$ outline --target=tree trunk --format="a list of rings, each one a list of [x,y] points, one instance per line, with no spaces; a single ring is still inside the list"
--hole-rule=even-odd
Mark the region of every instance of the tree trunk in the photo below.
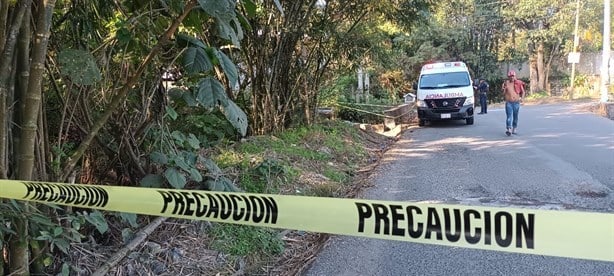
[[[536,56],[532,56],[529,61],[530,71],[530,89],[529,93],[533,93],[538,91],[539,88],[538,83],[539,82],[538,78],[538,74],[537,61],[535,57]]]
[[[5,25],[9,22],[7,20],[8,16],[9,6],[7,3],[7,1],[3,1],[0,5],[0,52],[3,52],[6,40],[7,29],[8,25]]]
[[[540,41],[538,44],[536,56],[537,60],[537,65],[536,63],[537,69],[537,75],[538,79],[537,86],[537,91],[544,91],[545,89],[546,77],[545,71],[546,71],[544,63],[544,43]]]
[[[10,239],[9,246],[10,251],[9,254],[9,270],[12,275],[29,275],[29,261],[28,226],[27,219],[24,214],[24,216],[14,221],[14,231],[19,234]],[[23,209],[26,209],[25,205]]]
[[[2,90],[0,90],[0,179],[8,178],[7,174],[8,162],[8,157],[6,153],[8,151],[7,147],[6,132],[7,121],[6,118],[6,110],[9,110],[6,107],[6,96]],[[6,41],[7,27],[8,29],[7,20],[8,16],[9,6],[6,1],[0,5],[0,53],[4,53]],[[0,82],[4,82],[4,77],[0,77]],[[0,262],[0,268],[2,268],[2,262]],[[0,84],[0,87],[4,86],[4,84]],[[0,250],[2,250],[1,246]]]
[[[8,161],[7,157],[8,149],[8,142],[7,138],[8,134],[8,108],[6,100],[9,92],[12,88],[11,76],[13,60],[19,31],[27,10],[30,6],[32,0],[22,0],[15,9],[13,20],[10,26],[10,29],[6,38],[6,42],[3,42],[3,51],[0,60],[0,178],[7,179],[8,165]]]
[[[8,150],[8,143],[6,139],[7,130],[6,127],[8,125],[6,119],[8,109],[6,105],[6,95],[0,90],[0,179],[4,179],[8,178],[7,174],[8,162],[8,157],[6,153]],[[7,30],[8,27],[7,22],[9,6],[6,2],[0,4],[0,53],[4,53]],[[0,272],[5,272],[5,259],[3,255],[0,259]],[[3,244],[0,248],[0,252],[5,252],[6,246]],[[6,240],[7,235],[0,235],[0,240]],[[3,204],[4,199],[0,199],[0,204]],[[0,81],[4,81],[4,78],[0,78]],[[4,84],[0,84],[1,87]]]
[[[36,149],[35,160],[38,161],[35,165],[35,171],[37,174],[37,180],[48,180],[46,173],[46,158],[44,153],[45,149],[44,143],[46,135],[46,129],[44,126],[44,102],[39,108],[38,124],[35,141],[36,142],[35,151]],[[30,264],[31,272],[35,275],[45,275],[45,258],[48,253],[49,255],[49,242],[46,241],[30,240],[31,256],[31,266]],[[42,212],[47,213],[49,217],[57,217],[57,215],[53,212],[51,208],[45,205],[39,205],[37,208]]]
[[[0,65],[4,69],[0,69],[0,179],[8,179],[8,162],[9,164],[8,155],[8,138],[7,140],[8,132],[8,125],[9,109],[7,103],[7,95],[10,89],[9,90],[10,75],[11,77],[9,65]]]
[[[41,99],[42,99],[42,85],[45,69],[45,63],[49,33],[55,0],[37,0],[38,9],[36,31],[32,51],[32,56],[30,66],[30,78],[28,82],[28,90],[25,97],[21,131],[19,149],[18,178],[22,180],[31,180],[34,164],[34,151]]]
[[[44,73],[44,64],[46,56],[49,33],[55,0],[37,0],[38,9],[35,39],[33,43],[32,56],[30,67],[30,77],[28,81],[28,87],[24,105],[19,146],[19,155],[17,173],[18,180],[31,180],[34,163],[34,150],[36,138],[36,131],[39,117],[40,103],[42,96],[42,84]],[[19,242],[11,247],[11,268],[12,272],[25,275],[29,274],[29,251],[28,219],[23,219],[15,222],[16,228],[19,238]],[[28,213],[29,203],[24,204],[24,213]],[[13,265],[14,260],[16,262],[14,267]]]
[[[29,242],[31,250],[31,256],[32,262],[30,270],[33,275],[44,275],[45,266],[44,261],[46,251],[45,242],[37,240],[30,240]]]
[[[545,78],[545,82],[547,91],[552,95],[551,86],[550,88],[549,81],[549,76],[553,60],[555,56],[554,53],[558,52],[558,48],[559,48],[561,43],[559,42],[557,42],[553,47],[550,52],[550,53],[547,64],[546,63]]]
[[[8,151],[8,125],[9,109],[6,102],[7,96],[13,85],[11,79],[15,50],[15,46],[17,42],[17,38],[21,25],[24,20],[30,20],[30,18],[25,18],[26,12],[29,8],[31,4],[31,0],[23,0],[16,5],[13,18],[4,44],[2,55],[0,59],[0,153],[1,157],[0,166],[0,178],[7,178],[8,164],[8,159],[6,159]],[[14,229],[17,233],[10,241],[8,247],[10,264],[8,269],[16,275],[25,275],[29,274],[28,265],[29,257],[28,252],[28,239],[27,235],[28,231],[26,218],[14,220]],[[8,2],[4,1],[2,7]]]
[[[16,70],[14,80],[16,84],[13,95],[9,100],[12,103],[16,103],[12,114],[9,115],[9,121],[13,122],[8,128],[11,141],[9,141],[10,151],[9,156],[15,157],[20,156],[19,149],[20,131],[23,121],[23,113],[25,109],[25,103],[28,87],[30,72],[30,54],[31,28],[30,20],[24,20],[22,24],[18,39],[18,43],[16,53],[16,63],[15,68]],[[31,18],[31,11],[27,10],[26,18]],[[15,164],[9,164],[10,167],[15,167]],[[10,158],[8,159],[13,161],[14,163],[16,159]]]

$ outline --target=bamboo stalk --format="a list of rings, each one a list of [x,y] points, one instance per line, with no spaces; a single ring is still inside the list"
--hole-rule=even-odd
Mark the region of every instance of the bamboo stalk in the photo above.
[[[196,6],[197,2],[196,0],[192,0],[187,3],[182,14],[171,24],[160,38],[155,46],[151,50],[134,73],[120,89],[117,94],[113,97],[111,103],[105,109],[105,111],[102,115],[92,126],[90,131],[73,154],[69,157],[66,165],[60,178],[60,180],[64,180],[69,175],[92,142],[104,125],[108,122],[112,115],[124,101],[133,86],[137,84],[148,65],[152,62],[154,58],[175,32],[181,23],[192,9]]]

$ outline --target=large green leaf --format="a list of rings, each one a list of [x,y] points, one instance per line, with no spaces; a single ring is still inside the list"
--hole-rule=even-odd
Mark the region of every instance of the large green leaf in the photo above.
[[[164,179],[161,175],[153,174],[149,174],[147,175],[141,179],[140,184],[141,187],[158,188],[162,187],[163,181],[164,183]]]
[[[200,47],[188,47],[184,53],[183,58],[183,63],[187,73],[190,74],[195,74],[212,70],[213,66],[211,61],[204,48]]]
[[[215,179],[210,179],[206,181],[205,182],[207,186],[208,189],[212,191],[231,192],[242,192],[239,188],[235,186],[233,182],[229,179],[223,176],[222,176]]]
[[[200,182],[203,180],[201,173],[195,168],[190,168],[190,178],[195,181]]]
[[[68,264],[66,263],[65,262],[62,266],[61,272],[58,274],[63,276],[66,275],[66,276],[70,275],[70,268]]]
[[[218,18],[231,18],[235,16],[236,1],[228,0],[198,0],[200,7],[208,14],[213,17]]]
[[[184,188],[187,182],[185,176],[180,173],[177,169],[170,167],[172,168],[167,168],[167,169],[164,174],[166,178],[170,185],[177,189],[181,189]]]
[[[242,29],[240,23],[236,17],[234,19],[228,20],[217,19],[216,21],[218,25],[218,29],[220,37],[231,41],[236,46],[240,47],[240,41],[243,37]]]
[[[183,132],[176,130],[172,132],[171,135],[177,144],[183,145],[183,144],[187,138],[185,134]]]
[[[247,131],[248,121],[247,116],[244,111],[233,102],[229,100],[222,110],[227,119],[239,132],[243,136],[245,136]]]
[[[75,84],[84,85],[92,85],[103,78],[93,56],[90,52],[84,50],[72,49],[66,49],[59,52],[58,57],[61,73],[72,80]]]
[[[214,175],[216,178],[218,175],[223,173],[222,171],[217,165],[214,161],[208,158],[200,157],[200,161],[204,164],[205,168],[209,171],[209,173]]]
[[[221,83],[217,80],[209,77],[202,79],[199,83],[198,90],[196,99],[200,103],[206,108],[210,109],[220,105],[225,106],[228,101],[225,91]]]
[[[53,236],[57,236],[56,237],[62,234],[63,232],[63,228],[61,227],[55,227],[53,230]]]
[[[232,61],[224,52],[216,50],[215,53],[225,74],[229,81],[231,87],[234,87],[238,79],[238,71],[235,65]]]
[[[166,107],[166,116],[167,114],[170,118],[170,119],[174,121],[175,120],[178,118],[178,114],[172,106],[168,105]]]
[[[187,138],[187,141],[192,148],[196,150],[200,149],[200,142],[199,140],[194,134],[190,133]]]
[[[109,228],[109,227],[106,220],[101,212],[97,210],[93,210],[92,212],[88,214],[86,213],[84,214],[84,218],[89,222],[94,225],[99,232],[99,233],[104,234]]]
[[[173,87],[167,90],[168,97],[174,100],[182,98],[184,94],[189,93],[185,89],[177,87]]]
[[[197,163],[197,160],[198,156],[197,151],[182,151],[181,154],[183,158],[188,165],[192,167],[195,167]]]
[[[59,249],[66,254],[68,253],[68,250],[70,247],[69,241],[65,239],[56,239],[51,242],[51,250],[53,251],[55,245],[58,249]]]
[[[241,14],[237,14],[237,19],[241,24],[241,26],[248,31],[248,33],[252,31],[252,29],[249,23],[249,19],[245,16]]]
[[[150,154],[150,159],[154,162],[159,164],[164,165],[168,163],[168,159],[166,155],[160,152],[155,151]]]
[[[207,179],[205,182],[209,190],[216,191],[225,191],[240,192],[240,189],[235,186],[231,180],[221,174],[224,172],[219,168],[215,162],[209,158],[199,157],[200,162],[202,162],[208,171],[210,179]]]
[[[251,17],[255,16],[257,11],[257,7],[255,3],[253,1],[249,0],[242,0],[241,2],[244,9],[247,15]]]
[[[173,160],[174,164],[183,170],[189,173],[191,166],[188,165],[184,159],[183,156],[178,155],[177,154]]]
[[[208,180],[204,183],[206,183],[208,189],[212,191],[225,191],[225,186],[223,182],[221,181],[212,180]]]
[[[134,228],[138,227],[137,216],[137,214],[131,213],[127,213],[121,212],[120,215],[123,221],[127,222]]]
[[[236,1],[230,0],[198,0],[201,8],[212,17],[216,19],[216,21],[220,37],[230,40],[234,45],[238,46],[240,45],[239,41],[243,38],[243,31],[235,13],[236,5]]]
[[[208,22],[210,19],[210,15],[201,9],[195,9],[188,13],[188,14],[184,20],[182,22],[182,26],[185,26],[186,31],[187,30],[195,30],[202,29],[203,27],[203,22]],[[185,6],[185,1],[170,1],[173,2],[183,2]]]
[[[181,33],[177,34],[176,39],[179,44],[179,46],[183,47],[190,46],[194,46],[202,48],[206,48],[206,46],[202,41],[197,38],[184,33]]]
[[[194,97],[191,93],[184,93],[182,96],[187,105],[191,107],[194,107],[198,105],[198,103]]]

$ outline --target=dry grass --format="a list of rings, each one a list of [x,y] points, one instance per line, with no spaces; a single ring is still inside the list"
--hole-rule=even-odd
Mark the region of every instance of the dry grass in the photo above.
[[[278,259],[274,266],[268,268],[267,274],[271,275],[298,275],[305,271],[315,259],[319,251],[323,248],[331,236],[327,234],[315,233],[309,233],[298,231],[288,231],[282,238],[286,244],[286,248],[283,254]]]

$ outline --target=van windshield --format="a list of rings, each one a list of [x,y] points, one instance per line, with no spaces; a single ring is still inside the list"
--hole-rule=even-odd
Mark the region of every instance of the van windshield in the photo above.
[[[420,79],[420,89],[433,89],[444,88],[463,87],[471,85],[469,75],[467,72],[447,72],[449,73],[444,73],[428,74],[422,75]]]

